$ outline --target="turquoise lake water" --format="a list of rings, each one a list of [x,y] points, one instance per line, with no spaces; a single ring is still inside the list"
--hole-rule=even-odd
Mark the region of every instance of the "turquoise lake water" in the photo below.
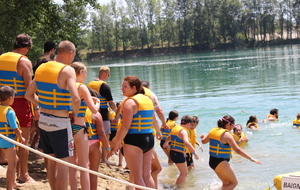
[[[230,162],[236,173],[239,183],[236,189],[243,190],[263,190],[273,185],[273,178],[277,175],[300,170],[300,152],[299,148],[300,142],[300,131],[292,127],[292,121],[300,111],[299,107],[300,87],[300,45],[294,45],[253,49],[224,51],[166,56],[108,60],[88,63],[88,81],[93,80],[97,76],[100,65],[105,65],[111,67],[111,76],[107,81],[111,88],[115,101],[122,101],[121,85],[123,78],[128,75],[138,76],[142,80],[149,80],[152,90],[158,97],[166,118],[170,110],[178,110],[180,119],[183,115],[197,116],[201,119],[197,128],[198,140],[200,134],[205,133],[217,125],[217,120],[228,114],[233,116],[238,124],[245,125],[250,115],[256,115],[261,122],[273,107],[279,109],[279,121],[275,123],[260,124],[260,131],[249,131],[244,128],[244,132],[249,139],[248,145],[242,148],[251,156],[260,160],[264,164],[258,165],[238,155],[234,156]],[[219,189],[221,182],[208,164],[208,144],[205,144],[203,153],[197,150],[200,157],[195,163],[195,169],[189,173],[185,186],[180,189],[195,190],[202,190]],[[169,167],[166,157],[157,143],[156,147],[163,169],[159,176],[159,189],[172,189],[178,174],[177,168],[173,165]]]

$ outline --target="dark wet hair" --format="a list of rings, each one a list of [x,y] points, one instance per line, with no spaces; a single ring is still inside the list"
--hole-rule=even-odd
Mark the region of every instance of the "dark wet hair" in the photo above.
[[[229,115],[225,115],[223,118],[219,119],[217,123],[218,127],[224,128],[225,129],[226,124],[230,123],[233,124],[235,123],[235,121],[233,117]]]
[[[143,87],[149,88],[150,87],[150,83],[147,81],[142,81],[142,86],[145,86]]]
[[[181,119],[181,124],[187,124],[192,122],[192,118],[190,116],[186,115],[184,115]]]
[[[246,125],[248,125],[248,123],[254,122],[258,119],[257,118],[255,115],[251,115],[248,120]]]
[[[15,90],[9,86],[5,86],[7,85],[3,86],[0,86],[0,101],[3,102],[1,101],[6,101],[9,97],[14,96],[15,92]]]
[[[48,41],[44,44],[44,53],[51,51],[52,49],[56,49],[56,44],[54,42]]]
[[[32,45],[32,40],[30,36],[27,34],[23,33],[21,34],[20,34],[15,38],[13,46],[13,49],[26,48],[31,49]]]
[[[124,81],[127,81],[132,89],[133,86],[135,86],[137,91],[136,94],[141,93],[141,94],[145,94],[144,90],[141,84],[141,82],[138,77],[134,76],[126,76],[124,79]]]
[[[167,119],[166,122],[169,120],[174,120],[177,116],[178,118],[179,114],[178,111],[174,110],[173,110],[171,111],[170,111]]]
[[[275,108],[270,110],[270,114],[275,115],[273,114],[278,114],[278,109]],[[277,118],[279,117],[277,116],[276,116]]]
[[[92,97],[97,97],[98,99],[99,95],[98,92],[95,90],[89,87],[87,87]]]

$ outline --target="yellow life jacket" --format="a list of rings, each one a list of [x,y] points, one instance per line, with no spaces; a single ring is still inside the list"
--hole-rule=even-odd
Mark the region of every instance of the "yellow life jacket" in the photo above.
[[[268,113],[267,118],[274,118],[274,122],[278,121],[277,120],[276,116],[272,115],[273,114],[269,114]]]
[[[81,98],[80,105],[78,113],[78,117],[85,117],[86,110],[88,107],[87,108],[87,103],[82,99]],[[80,85],[85,85],[85,84],[77,82],[76,85],[76,86],[78,89]]]
[[[41,65],[40,65],[36,71],[35,76],[36,83],[39,100],[39,106],[46,109],[55,110],[65,110],[69,111],[72,110],[71,105],[71,96],[69,90],[62,89],[58,87],[57,82],[58,76],[61,71],[66,65],[63,64],[58,62],[52,61],[50,61]]]
[[[221,141],[221,135],[226,132],[229,132],[229,130],[218,127],[214,127],[216,128],[211,129],[209,133],[209,142],[210,140],[209,154],[214,157],[221,158],[230,158],[231,153],[231,149],[230,145],[224,144]]]
[[[145,94],[147,97],[151,98],[152,91],[148,88],[144,87],[143,87]]]
[[[86,111],[84,119],[86,124],[88,135],[88,139],[91,140],[99,139],[99,137],[97,133],[96,125],[93,123],[92,118],[92,113],[88,107],[86,110]]]
[[[0,106],[0,132],[1,134],[6,136],[12,139],[15,139],[16,135],[13,129],[10,127],[6,118],[6,115],[9,109],[10,110],[15,111],[9,106]],[[16,121],[19,128],[19,123],[17,117],[16,120]]]
[[[25,85],[23,77],[20,76],[17,72],[17,64],[18,62],[22,57],[27,58],[27,57],[17,53],[11,52],[7,52],[9,53],[5,53],[0,56],[0,85],[6,85],[12,87],[16,92],[15,96],[25,95]]]
[[[258,124],[255,122],[251,122],[247,124],[248,129],[250,126],[254,126],[255,128],[259,128]]]
[[[238,143],[238,141],[240,138],[239,136],[233,133],[232,133],[234,138],[237,143],[239,147],[241,147],[245,146],[247,142],[244,141],[240,143]],[[243,131],[241,134],[241,139],[242,138],[246,137]]]
[[[122,103],[121,108],[127,100],[132,99],[138,104],[138,110],[136,114],[133,117],[131,125],[128,131],[128,134],[146,134],[153,133],[153,119],[154,107],[152,101],[146,96],[142,94],[137,94],[133,96],[128,98]],[[121,122],[122,124],[123,122],[123,114],[120,114]]]
[[[176,125],[172,130],[170,134],[171,136],[170,148],[172,149],[179,150],[181,152],[186,152],[186,147],[183,141],[179,137],[179,133],[181,130],[185,130],[185,128],[179,125]]]
[[[170,120],[166,121],[166,123],[170,128],[171,129],[166,129],[163,127],[161,127],[162,140],[166,140],[169,135],[171,131],[176,125],[176,121],[168,119]]]
[[[293,122],[293,126],[298,127],[300,127],[300,119],[294,119]]]
[[[117,123],[114,123],[110,122],[111,130],[112,131],[117,131],[121,125],[121,121],[119,119]],[[116,114],[115,112],[110,112],[109,116],[110,120],[114,119]]]
[[[104,81],[101,80],[97,81],[93,81],[89,82],[87,86],[88,86],[88,87],[93,89],[99,93],[100,105],[100,109],[105,109],[109,107],[109,105],[107,99],[100,94],[100,89],[103,83],[104,84],[108,84]]]

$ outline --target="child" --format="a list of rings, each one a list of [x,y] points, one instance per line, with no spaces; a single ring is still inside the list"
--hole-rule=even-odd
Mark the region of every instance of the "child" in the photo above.
[[[14,96],[15,92],[11,87],[7,86],[1,86],[0,89],[0,102],[1,100],[0,111],[1,115],[0,116],[0,128],[1,134],[6,136],[14,140],[16,136],[21,142],[25,142],[25,139],[22,137],[21,132],[18,127],[18,121],[15,114],[14,110],[9,106],[12,105],[14,101]],[[16,173],[16,166],[18,161],[18,157],[17,157],[15,145],[1,138],[0,139],[0,148],[3,148],[8,163],[8,167],[6,175],[6,180],[7,190],[11,190],[19,186],[21,186],[20,184],[16,183],[15,177]]]
[[[242,130],[242,125],[238,124],[234,126],[233,131],[234,132],[233,135],[235,140],[239,147],[241,147],[245,146],[248,141],[248,138],[247,138]]]
[[[187,147],[193,156],[194,155],[197,160],[199,159],[198,155],[193,147],[189,141],[188,136],[187,130],[190,128],[192,120],[190,116],[184,115],[181,120],[181,125],[176,125],[172,130],[169,136],[166,140],[164,144],[165,149],[168,145],[169,147],[169,143],[171,140],[170,149],[170,156],[171,160],[175,163],[180,173],[179,176],[176,181],[176,185],[179,185],[185,182],[188,174],[188,172],[185,155]]]
[[[101,114],[98,112],[94,114],[91,112],[89,108],[87,108],[85,116],[85,122],[88,129],[89,149],[89,169],[94,171],[98,171],[101,157],[100,144],[100,139],[106,151],[108,156],[110,155],[110,149],[108,140],[104,130],[103,122]],[[97,190],[98,177],[96,175],[90,174],[89,173],[90,179],[90,190]],[[90,92],[92,97],[99,97],[98,93],[94,90],[90,88],[88,88]]]
[[[278,111],[279,110],[275,108],[270,110],[270,114],[268,114],[266,119],[262,121],[265,122],[270,121],[274,121],[274,122],[278,121],[278,115],[279,117]]]
[[[209,164],[210,166],[221,180],[223,184],[221,189],[233,189],[237,186],[238,182],[235,173],[233,169],[229,163],[232,149],[237,153],[247,159],[258,164],[262,163],[258,160],[253,158],[240,148],[236,143],[231,132],[230,132],[234,126],[235,121],[233,117],[229,115],[225,115],[224,117],[218,120],[217,124],[218,126],[210,130],[208,135],[203,134],[199,137],[202,139],[202,143],[205,144],[209,143],[209,155],[210,153]]]
[[[298,118],[296,119],[294,119],[293,122],[293,126],[297,127],[298,129],[300,126],[300,113],[298,113],[296,117]]]
[[[189,138],[190,142],[195,149],[196,149],[196,145],[198,145],[201,151],[203,152],[203,148],[199,142],[197,141],[196,137],[197,131],[196,133],[196,128],[199,122],[199,120],[197,116],[192,116],[192,121],[190,129],[188,131]],[[187,150],[186,156],[187,155],[186,159],[187,161],[187,165],[190,169],[194,168],[194,163],[193,158],[191,153]]]
[[[247,125],[246,123],[247,128],[249,128],[253,130],[260,130],[257,128],[259,128],[258,124],[258,120],[256,116],[255,115],[251,115],[253,116],[250,116],[248,122],[247,120]]]
[[[166,121],[167,125],[171,128],[169,129],[167,129],[163,127],[161,127],[162,138],[160,144],[161,147],[166,155],[167,155],[168,159],[168,163],[171,164],[173,163],[170,158],[169,154],[170,150],[169,147],[165,148],[163,146],[172,129],[176,126],[176,120],[177,120],[179,115],[178,111],[174,110],[173,110],[169,112],[169,115]]]

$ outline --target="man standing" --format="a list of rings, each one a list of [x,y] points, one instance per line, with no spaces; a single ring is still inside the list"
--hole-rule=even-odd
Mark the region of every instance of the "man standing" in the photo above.
[[[88,87],[89,87],[99,92],[100,104],[100,112],[102,116],[103,119],[104,129],[108,139],[111,133],[110,128],[110,122],[109,118],[108,107],[110,106],[113,111],[117,113],[117,109],[112,97],[111,90],[107,83],[105,82],[110,75],[110,68],[106,66],[102,66],[99,71],[98,77],[95,80],[88,83]],[[107,160],[106,152],[107,151],[103,150],[103,145],[102,148],[102,161],[100,162],[104,162],[108,164],[112,164]]]
[[[48,41],[44,44],[44,54],[40,57],[38,58],[33,67],[33,73],[35,73],[36,69],[43,63],[45,62],[41,62],[41,59],[46,59],[50,60],[49,59],[53,60],[55,53],[56,46],[54,42]]]
[[[19,34],[15,39],[12,52],[5,53],[0,56],[0,85],[7,85],[11,87],[16,91],[14,103],[13,103],[12,107],[16,113],[17,118],[18,118],[22,133],[22,135],[25,139],[25,143],[28,147],[29,141],[31,122],[32,116],[29,102],[24,97],[26,91],[32,80],[31,78],[32,66],[31,61],[25,56],[32,47],[32,42],[31,37],[27,34]],[[28,157],[29,153],[27,149],[19,148],[18,154],[19,160],[19,164],[18,175],[17,177],[20,182],[36,182],[29,176],[28,169]]]
[[[40,130],[40,146],[45,153],[60,159],[64,161],[68,161],[68,157],[73,155],[74,146],[71,125],[69,115],[69,111],[73,110],[73,114],[77,115],[79,107],[80,101],[76,86],[76,75],[74,69],[69,66],[72,62],[76,53],[75,45],[69,41],[62,41],[58,47],[58,54],[55,61],[50,61],[39,66],[35,74],[35,78],[29,87],[25,96],[28,100],[41,107],[40,112],[39,124]],[[68,167],[64,165],[48,159],[47,168],[47,175],[51,188],[55,190],[67,190],[68,184]],[[38,92],[38,97],[34,94]]]

